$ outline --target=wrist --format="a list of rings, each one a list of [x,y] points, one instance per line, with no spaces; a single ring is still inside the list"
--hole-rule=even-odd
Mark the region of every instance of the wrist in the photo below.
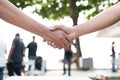
[[[71,35],[72,39],[75,39],[79,37],[78,32],[78,30],[76,26],[74,26],[72,30],[72,34]]]

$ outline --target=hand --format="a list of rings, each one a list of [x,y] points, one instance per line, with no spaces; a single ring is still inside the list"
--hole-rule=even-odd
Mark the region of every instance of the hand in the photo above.
[[[49,43],[47,44],[50,45],[55,48],[60,48],[58,49],[64,48],[70,45],[71,44],[71,40],[68,35],[68,34],[60,30],[54,30],[56,31],[51,31],[52,35],[50,33],[49,37],[50,35],[53,39],[54,40],[44,39],[44,43],[45,42]]]
[[[53,31],[57,30],[61,30],[68,34],[72,33],[72,28],[62,25],[55,25],[49,28],[51,29],[49,30]]]
[[[50,30],[54,32],[56,32],[57,30],[58,33],[58,34],[62,32],[61,38],[62,36],[63,38],[63,36],[67,38],[64,38],[64,44],[67,46],[61,48],[64,48],[68,46],[72,43],[72,39],[73,41],[72,37],[70,37],[71,32],[72,34],[72,28],[67,27],[63,25],[55,25],[51,27]],[[57,44],[54,42],[49,41],[44,39],[44,43],[45,42],[47,41],[48,45],[50,45],[55,48],[57,48],[57,45],[59,42]],[[63,39],[60,39],[60,42],[62,40],[63,42]],[[60,31],[61,29],[61,32],[58,32],[59,30]],[[66,42],[68,41],[71,43]],[[64,33],[63,34],[63,32],[64,32]],[[60,35],[59,36],[60,38]],[[67,41],[66,41],[66,40],[67,40]]]
[[[64,31],[67,35],[68,33],[69,38],[70,36],[70,38],[72,42],[75,38],[74,39],[75,36],[73,27],[69,27],[62,25],[55,25],[51,27],[50,28],[51,31],[59,30]]]
[[[51,31],[60,30],[64,31],[67,35],[68,34],[72,42],[75,38],[75,34],[74,31],[75,33],[74,27],[70,27],[63,25],[55,25],[50,28]]]

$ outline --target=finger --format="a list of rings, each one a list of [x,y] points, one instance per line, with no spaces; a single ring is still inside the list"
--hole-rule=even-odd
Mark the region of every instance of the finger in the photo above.
[[[43,38],[43,42],[46,42],[48,40],[44,39]]]
[[[68,44],[68,42],[65,38],[60,41],[58,42],[61,44],[58,45],[57,43],[57,48],[61,49],[66,47]]]
[[[60,44],[61,42],[60,43],[56,43],[54,46],[59,49],[62,49],[63,47],[62,48],[63,44],[64,43]]]
[[[67,46],[63,43],[62,42],[60,49],[63,48],[65,48]],[[63,41],[64,41],[64,40],[63,39]]]
[[[62,26],[58,25],[53,25],[55,26],[51,26],[49,29],[52,31],[58,30],[62,30]]]
[[[47,41],[47,44],[50,45],[53,43],[51,41]]]
[[[71,38],[67,35],[65,35],[64,42],[64,47],[68,47],[72,42]]]
[[[53,42],[51,46],[54,48],[57,48],[57,45],[54,43]]]
[[[56,42],[48,41],[47,40],[47,44],[54,48],[62,49],[61,48],[61,46],[57,46],[59,45],[54,43]]]
[[[64,47],[60,46],[56,48],[61,49]]]
[[[54,42],[48,41],[47,40],[47,44],[54,48],[57,48],[57,46]]]

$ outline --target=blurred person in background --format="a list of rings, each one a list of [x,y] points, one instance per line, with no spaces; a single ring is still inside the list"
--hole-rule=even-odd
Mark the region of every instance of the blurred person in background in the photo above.
[[[19,76],[21,76],[22,66],[23,68],[22,64],[25,50],[25,46],[22,39],[21,40],[20,35],[18,32],[15,36],[15,38],[13,40],[12,44],[8,57],[8,61],[7,65],[8,73],[9,76],[14,76],[14,73]]]
[[[5,55],[7,52],[7,46],[5,42],[1,39],[0,40],[0,80],[5,80],[3,79],[4,77],[3,78],[4,73],[4,69],[6,66],[7,61],[5,57]]]
[[[111,53],[112,61],[112,72],[116,72],[115,65],[115,42],[113,40],[111,48],[112,50],[112,55]]]
[[[33,61],[33,63],[36,58],[37,45],[37,43],[35,41],[35,36],[33,36],[32,39],[32,41],[28,44],[26,48],[28,48],[28,57],[29,61]],[[31,65],[29,65],[28,70],[32,69],[31,68]]]
[[[66,66],[65,66],[67,63],[68,67],[68,76],[71,76],[71,65],[72,55],[71,46],[68,47],[64,49],[64,53],[63,66],[63,72],[64,70],[63,75],[67,74],[66,73]]]

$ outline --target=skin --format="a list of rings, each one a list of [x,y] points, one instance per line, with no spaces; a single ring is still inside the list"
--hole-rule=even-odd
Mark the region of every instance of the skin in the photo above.
[[[7,22],[17,26],[31,32],[36,34],[42,37],[48,41],[54,42],[56,44],[55,48],[59,48],[59,49],[67,47],[69,44],[70,46],[71,41],[70,37],[68,37],[67,33],[64,32],[59,30],[54,31],[50,31],[46,26],[34,20],[30,17],[26,15],[15,6],[7,0],[0,0],[0,18],[6,21]]]
[[[117,4],[108,8],[97,15],[93,18],[82,24],[74,26],[73,28],[74,36],[73,34],[74,38],[73,36],[74,39],[77,38],[82,35],[90,33],[96,31],[106,28],[112,25],[120,20],[120,3]]]
[[[91,19],[81,24],[73,26],[72,28],[64,26],[65,25],[56,25],[51,28],[52,31],[57,30],[61,30],[65,32],[69,33],[69,38],[70,36],[72,41],[73,40],[85,34],[86,34],[96,31],[106,28],[112,25],[120,20],[120,3],[118,3],[108,8],[97,15]],[[50,43],[49,41],[49,45],[54,46],[52,42]]]

